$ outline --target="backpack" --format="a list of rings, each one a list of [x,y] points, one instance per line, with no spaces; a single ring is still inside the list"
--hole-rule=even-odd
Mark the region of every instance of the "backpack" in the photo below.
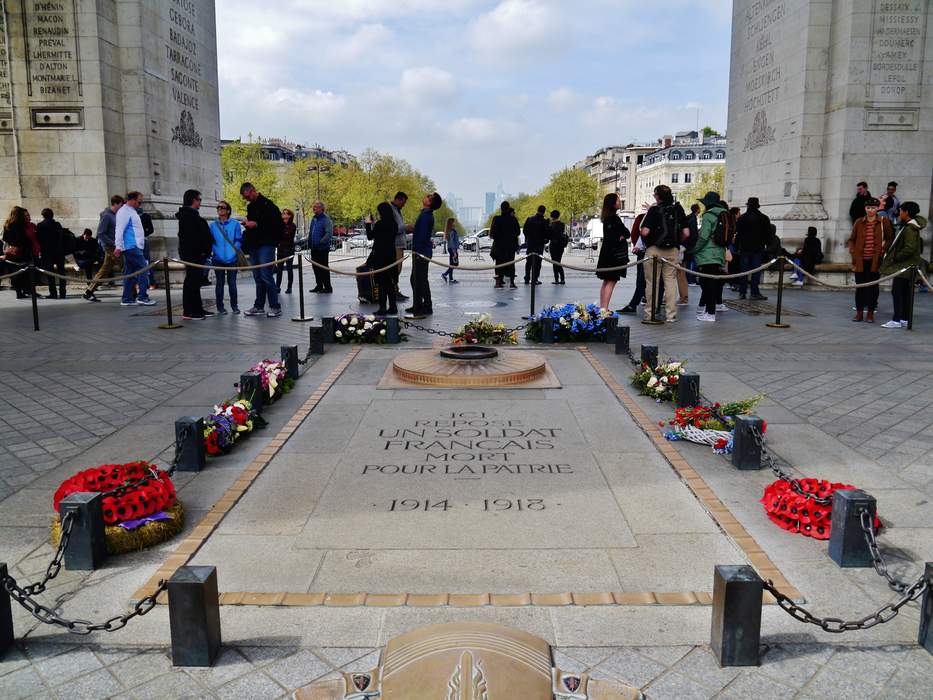
[[[712,243],[717,246],[722,247],[726,247],[730,241],[734,236],[735,230],[734,221],[728,211],[724,211],[718,216],[716,225],[712,233]]]
[[[655,242],[654,245],[660,248],[670,248],[679,246],[679,239],[677,227],[677,222],[676,203],[659,205],[658,211],[661,221],[661,234]]]

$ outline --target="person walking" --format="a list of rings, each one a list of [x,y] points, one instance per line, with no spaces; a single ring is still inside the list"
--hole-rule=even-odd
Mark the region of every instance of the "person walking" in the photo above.
[[[517,220],[513,214],[509,201],[503,201],[500,207],[500,214],[493,217],[490,228],[490,237],[492,241],[491,256],[498,267],[495,271],[495,288],[504,288],[503,279],[508,276],[510,282],[510,288],[516,288],[515,281],[515,254],[518,249],[520,232]]]
[[[671,189],[665,185],[659,185],[654,188],[655,205],[650,207],[641,223],[640,233],[645,240],[645,257],[649,260],[645,263],[646,295],[645,320],[650,320],[652,309],[656,303],[654,296],[655,286],[653,258],[660,258],[670,263],[677,263],[678,246],[689,237],[689,229],[686,224],[686,216],[680,204],[674,201]],[[678,294],[676,271],[672,265],[659,262],[660,272],[664,282],[664,293],[667,322],[676,322]]]
[[[244,315],[259,316],[263,314],[267,299],[270,311],[264,313],[268,318],[281,317],[281,308],[273,271],[270,265],[275,259],[276,246],[282,235],[283,222],[280,210],[273,202],[258,192],[253,183],[245,182],[240,186],[240,194],[247,202],[247,217],[242,248],[249,255],[252,265],[264,265],[253,270],[256,293],[254,304]]]
[[[706,275],[721,275],[726,262],[725,249],[728,228],[725,221],[720,221],[721,217],[729,217],[728,210],[719,199],[719,194],[710,190],[701,201],[705,209],[693,251],[697,266],[697,271]],[[707,322],[715,322],[717,306],[724,281],[718,278],[698,277],[702,290],[700,306],[697,312],[697,320]]]
[[[442,205],[442,199],[436,191],[425,195],[422,201],[422,209],[414,226],[412,245],[412,253],[413,269],[411,274],[412,296],[412,306],[405,310],[413,315],[433,315],[433,307],[428,276],[429,259],[433,256],[433,246],[432,239],[435,223],[434,214]]]
[[[735,247],[740,257],[740,272],[747,272],[760,266],[764,259],[764,254],[771,237],[771,223],[769,217],[760,211],[760,203],[758,197],[750,197],[747,201],[746,212],[737,218],[736,227]],[[739,278],[738,286],[739,298],[745,300],[748,296],[749,277],[750,279],[752,300],[764,300],[768,298],[760,293],[759,286],[763,271],[759,271]]]
[[[444,235],[445,246],[448,253],[448,262],[450,266],[441,276],[447,282],[451,284],[455,284],[459,282],[454,277],[454,268],[459,265],[460,236],[455,226],[455,219],[449,217],[445,226]]]
[[[90,282],[94,275],[96,266],[103,260],[103,252],[98,243],[93,237],[93,233],[91,229],[85,228],[81,236],[76,239],[76,245],[74,253],[75,260],[78,270],[83,270],[87,281]]]
[[[95,293],[100,284],[100,280],[112,277],[115,269],[119,269],[118,260],[115,254],[115,239],[116,213],[125,202],[123,196],[114,194],[110,200],[110,206],[100,213],[99,222],[96,234],[98,243],[104,254],[103,260],[100,267],[84,293],[83,298],[88,301],[95,302],[100,302]]]
[[[218,219],[210,223],[210,230],[212,237],[212,264],[227,267],[238,266],[240,261],[243,233],[241,223],[232,217],[231,205],[224,200],[219,200],[217,207]],[[215,297],[217,313],[221,315],[227,315],[224,303],[224,294],[225,284],[229,291],[231,310],[233,314],[239,314],[237,282],[238,270],[224,270],[215,267]]]
[[[869,197],[865,202],[865,215],[855,221],[847,245],[852,258],[852,270],[855,274],[855,284],[874,282],[880,278],[879,272],[882,255],[894,238],[893,227],[888,219],[878,216],[879,200]],[[855,289],[855,300],[856,314],[852,321],[873,323],[879,297],[879,285],[873,284],[866,287],[860,287]]]
[[[14,206],[4,224],[2,240],[6,247],[4,253],[9,273],[30,264],[34,264],[39,258],[41,250],[38,244],[38,240],[28,210],[22,207]],[[32,272],[27,272],[11,278],[11,284],[16,293],[16,299],[30,298],[30,283],[29,276]],[[42,297],[36,293],[37,299]]]
[[[295,241],[297,229],[294,219],[294,214],[291,209],[282,208],[283,235],[277,246],[277,259],[287,258],[276,267],[276,289],[281,293],[281,283],[283,276],[283,272],[287,274],[287,283],[286,294],[291,294],[292,290],[294,274],[293,269],[293,260],[295,253]]]
[[[524,282],[527,285],[532,283],[537,284],[542,284],[540,279],[541,259],[550,231],[549,223],[545,217],[546,209],[545,205],[538,205],[535,215],[527,218],[523,227],[526,249],[525,275]]]
[[[40,248],[40,254],[39,267],[47,271],[56,273],[62,277],[66,275],[65,264],[64,239],[64,230],[60,223],[54,219],[54,213],[50,208],[46,208],[41,211],[42,219],[36,227],[36,233]],[[48,276],[49,299],[66,298],[66,280]]]
[[[408,247],[408,235],[413,232],[413,225],[406,224],[402,214],[402,210],[408,200],[408,196],[405,192],[399,191],[396,194],[391,203],[393,217],[396,223],[397,231],[395,242],[396,252],[396,260],[402,260]],[[402,268],[402,264],[398,264],[393,271],[395,289],[397,301],[407,301],[409,297],[401,293],[399,284]]]
[[[560,219],[561,214],[557,209],[550,212],[549,254],[553,262],[552,264],[554,276],[554,280],[551,284],[565,284],[565,272],[563,267],[560,263],[566,248],[569,243],[569,238],[567,234],[565,225]]]
[[[150,306],[156,304],[148,297],[149,281],[149,271],[142,271],[147,265],[143,252],[145,245],[145,238],[142,223],[137,210],[141,205],[144,196],[139,191],[129,191],[126,197],[125,203],[117,210],[115,220],[114,257],[118,259],[122,258],[124,279],[121,306],[131,306],[135,304]],[[138,294],[134,302],[134,290],[138,285]]]
[[[314,293],[329,294],[333,292],[330,273],[329,269],[323,269],[329,266],[329,258],[330,246],[333,234],[333,222],[325,212],[325,205],[319,201],[315,201],[312,206],[313,214],[309,228],[309,241],[312,261],[318,264],[314,265],[315,287],[309,290]]]
[[[376,207],[380,219],[374,223],[370,218],[366,223],[367,238],[373,241],[373,248],[368,260],[370,266],[374,269],[378,270],[398,261],[396,254],[396,241],[399,229],[392,205],[386,202],[382,202]],[[396,284],[395,267],[375,274],[375,279],[378,290],[378,306],[375,316],[397,315]]]
[[[199,265],[206,265],[212,252],[213,238],[208,223],[200,216],[201,194],[198,190],[190,189],[183,193],[183,205],[174,216],[178,222],[178,248],[179,256],[182,261]],[[200,268],[185,266],[185,275],[183,285],[183,320],[204,320],[206,316],[215,315],[204,310],[200,290],[205,272]]]
[[[603,235],[597,262],[597,268],[612,268],[628,264],[629,260],[628,249],[628,240],[630,233],[618,215],[618,211],[621,207],[621,197],[616,193],[610,193],[604,196],[600,217],[602,223]],[[615,287],[620,278],[627,276],[627,269],[597,271],[596,276],[602,281],[599,298],[599,304],[602,309],[610,309],[611,297]]]
[[[885,253],[879,271],[882,276],[899,273],[892,281],[892,291],[893,311],[892,320],[882,324],[883,328],[889,329],[904,328],[908,326],[910,317],[911,273],[910,269],[900,272],[905,268],[918,267],[923,264],[921,230],[927,225],[927,219],[919,215],[920,207],[915,201],[904,201],[899,208],[897,234]]]

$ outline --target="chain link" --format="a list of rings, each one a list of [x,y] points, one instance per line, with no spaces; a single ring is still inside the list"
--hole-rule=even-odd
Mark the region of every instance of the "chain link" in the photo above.
[[[74,512],[68,512],[63,516],[61,524],[61,532],[60,541],[56,552],[51,561],[47,567],[46,572],[41,582],[36,583],[24,586],[22,590],[28,595],[32,596],[41,594],[46,590],[48,582],[54,579],[60,572],[65,551],[73,528],[75,523],[75,516]]]
[[[156,467],[149,469],[146,475],[134,480],[128,480],[113,490],[101,493],[102,498],[115,497],[121,497],[130,491],[135,490],[151,481],[156,480],[160,478],[159,471]],[[185,424],[176,438],[174,443],[175,451],[169,469],[164,472],[170,477],[174,475],[177,469],[181,456],[181,447],[187,440],[194,429],[193,425]]]
[[[872,563],[876,573],[886,579],[890,588],[899,593],[903,593],[909,586],[909,584],[894,577],[888,570],[887,565],[880,550],[876,539],[873,519],[869,510],[864,508],[860,510],[859,515],[866,542],[872,558]]]
[[[407,329],[410,328],[441,337],[455,338],[457,334],[456,332],[449,332],[432,328],[409,322],[404,320],[400,320],[400,324]],[[503,331],[509,334],[516,333],[525,329],[526,324],[522,324],[513,328],[507,328]]]
[[[819,505],[827,506],[832,504],[832,497],[820,497],[803,489],[800,484],[799,480],[785,472],[779,467],[774,458],[766,448],[764,442],[764,436],[759,429],[751,426],[750,431],[760,451],[768,466],[773,473],[779,480],[787,482],[795,493]]]

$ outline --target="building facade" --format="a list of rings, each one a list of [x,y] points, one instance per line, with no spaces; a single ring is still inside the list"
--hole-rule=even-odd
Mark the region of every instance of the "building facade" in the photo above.
[[[676,199],[679,193],[693,184],[701,175],[726,165],[727,147],[727,138],[720,136],[705,136],[695,131],[685,131],[675,135],[662,137],[660,148],[645,156],[641,165],[637,167],[635,199],[638,203],[638,209],[643,202],[653,203],[653,191],[655,187],[662,184],[670,187]]]
[[[622,216],[631,215],[636,207],[637,170],[647,155],[657,150],[658,144],[639,145],[635,143],[622,146],[606,146],[576,163],[574,167],[584,171],[599,182],[600,189],[600,197],[612,192],[617,192],[622,200]]]

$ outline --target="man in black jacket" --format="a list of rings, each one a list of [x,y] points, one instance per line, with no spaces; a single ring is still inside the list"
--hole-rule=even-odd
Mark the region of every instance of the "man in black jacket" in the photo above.
[[[245,230],[242,250],[248,254],[253,265],[267,264],[275,260],[276,248],[284,233],[284,224],[280,209],[271,201],[258,192],[252,183],[246,182],[241,185],[240,194],[247,202],[247,220],[243,225]],[[253,271],[256,288],[256,297],[253,307],[243,313],[248,316],[258,316],[263,314],[267,297],[270,309],[265,315],[270,318],[281,316],[281,309],[272,266],[266,266]]]
[[[60,223],[54,220],[54,213],[50,208],[44,208],[41,213],[43,220],[36,226],[36,233],[40,248],[40,255],[39,266],[47,271],[56,273],[61,276],[65,275],[64,231]],[[56,290],[56,278],[48,276],[49,298],[66,298],[66,280],[59,278]]]
[[[765,250],[771,237],[771,223],[769,218],[760,211],[760,205],[758,197],[749,197],[746,212],[737,218],[736,225],[735,248],[740,257],[740,271],[745,272],[760,266],[763,261]],[[751,279],[751,300],[764,300],[768,298],[762,295],[758,287],[763,273],[759,271],[750,275]],[[747,275],[738,279],[739,287],[739,294],[741,299],[747,298],[749,276]]]
[[[535,215],[526,219],[523,229],[526,247],[526,254],[529,256],[526,260],[524,276],[524,282],[527,286],[533,280],[535,284],[541,284],[540,277],[541,259],[537,256],[543,254],[545,245],[549,239],[550,231],[550,225],[545,217],[546,207],[540,204]]]
[[[189,188],[183,195],[183,205],[175,215],[178,222],[178,249],[181,260],[202,265],[206,264],[212,251],[213,238],[207,222],[200,216],[201,192]],[[201,320],[215,314],[204,310],[200,290],[203,279],[203,269],[186,266],[183,287],[183,320]]]
[[[857,220],[866,216],[865,204],[867,200],[872,199],[872,196],[868,188],[867,182],[863,181],[857,183],[857,193],[850,206],[849,215],[853,225]]]
[[[553,284],[565,284],[565,276],[563,266],[559,264],[562,259],[565,249],[569,242],[569,238],[565,231],[565,225],[560,219],[560,213],[557,209],[550,213],[549,251],[550,256],[553,261],[554,280]]]

